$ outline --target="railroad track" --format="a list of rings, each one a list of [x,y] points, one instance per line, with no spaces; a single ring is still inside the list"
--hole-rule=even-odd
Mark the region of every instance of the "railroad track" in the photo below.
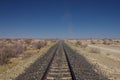
[[[70,63],[68,59],[67,55],[63,46],[61,42],[60,45],[54,54],[45,72],[41,80],[75,80],[74,74],[70,65]]]
[[[20,75],[15,79],[12,80],[110,80],[108,79],[107,78],[107,77],[95,71],[96,68],[86,60],[86,58],[78,53],[77,53],[64,43],[64,42],[61,41],[59,42],[48,50],[48,52],[46,53],[37,60],[32,64],[31,65],[30,67],[25,70],[25,72]]]

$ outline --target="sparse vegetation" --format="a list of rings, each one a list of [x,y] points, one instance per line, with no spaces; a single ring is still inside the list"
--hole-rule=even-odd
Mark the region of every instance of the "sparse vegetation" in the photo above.
[[[105,55],[110,56],[110,54],[108,53]]]
[[[96,48],[91,48],[90,51],[90,53],[100,53],[100,50]]]
[[[77,46],[80,46],[82,48],[86,48],[88,45],[84,43],[80,42],[82,41],[78,41],[74,44]]]
[[[29,45],[31,44],[32,40],[33,39],[25,39],[25,43]]]
[[[97,44],[92,40],[91,40],[91,44]]]
[[[104,45],[108,45],[112,44],[112,40],[107,40],[103,39],[103,43]]]
[[[15,58],[23,56],[21,57],[29,57],[27,56],[32,55],[32,52],[27,51],[29,50],[29,47],[33,49],[34,50],[40,49],[45,46],[47,45],[47,41],[43,40],[28,39],[0,39],[0,65],[3,65],[9,63],[11,58]]]
[[[75,49],[77,52],[78,53],[84,56],[86,56],[84,57],[90,61],[88,62],[92,62],[90,63],[96,66],[94,67],[96,67],[98,71],[97,72],[104,75],[110,79],[115,80],[120,80],[120,74],[119,76],[120,68],[119,70],[120,63],[119,65],[120,61],[120,39],[108,39],[104,38],[106,39],[89,39],[85,40],[87,39],[82,40],[84,39],[77,40],[73,39],[75,40],[68,40],[68,42],[66,42],[67,44],[71,46],[71,48]],[[80,47],[82,46],[76,46],[77,42],[76,44],[77,41],[81,41],[80,42],[88,44],[88,47],[86,49],[82,48]]]
[[[2,65],[8,63],[10,58],[17,57],[24,52],[22,51],[25,51],[26,47],[21,44],[14,44],[10,45],[7,45],[2,48],[1,47],[0,56],[0,64]]]
[[[78,45],[82,45],[82,42],[78,41],[74,44]]]
[[[82,44],[81,47],[85,48],[89,45],[86,44]]]
[[[35,41],[37,42],[33,42],[32,45],[35,49],[39,49],[47,45],[48,44],[44,41]]]

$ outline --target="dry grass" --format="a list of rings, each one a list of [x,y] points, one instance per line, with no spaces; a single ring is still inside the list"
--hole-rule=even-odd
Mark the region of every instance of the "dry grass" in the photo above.
[[[1,65],[6,64],[8,63],[10,58],[17,57],[25,51],[25,47],[23,45],[19,44],[14,44],[6,46],[5,46],[1,48],[0,55],[0,63]]]
[[[11,58],[16,58],[23,57],[21,58],[28,57],[34,54],[35,53],[31,51],[31,52],[28,51],[32,50],[39,51],[40,49],[48,45],[48,42],[55,42],[55,40],[47,40],[33,39],[0,39],[0,65],[2,65],[9,64],[11,61],[10,62]]]
[[[15,59],[17,60],[15,60],[11,63],[3,65],[0,66],[0,73],[4,72],[9,69],[15,66],[19,63],[19,60]]]
[[[74,44],[77,46],[80,46],[82,48],[87,48],[88,45],[80,41],[78,41]]]
[[[101,53],[100,49],[94,48],[90,48],[90,51],[88,52],[93,53]]]
[[[37,42],[32,42],[32,46],[36,49],[39,49],[47,45],[47,42],[45,41],[35,41]]]
[[[120,67],[119,69],[120,63],[120,56],[119,58],[120,54],[119,55],[120,51],[120,39],[111,39],[113,40],[109,39],[91,39],[87,40],[79,40],[88,44],[88,47],[85,49],[81,48],[80,46],[76,46],[75,43],[75,41],[73,44],[69,43],[73,41],[72,40],[70,41],[69,39],[68,43],[71,47],[72,48],[77,50],[77,52],[84,56],[85,56],[86,60],[87,58],[88,60],[91,64],[95,65],[95,66],[99,71],[101,73],[106,76],[111,80],[120,80]],[[77,39],[76,41],[78,41]]]
[[[20,74],[22,74],[26,68],[27,68],[43,54],[46,53],[46,52],[51,46],[55,44],[56,41],[54,42],[50,40],[47,40],[47,46],[44,46],[44,47],[40,49],[36,49],[32,48],[31,51],[28,47],[27,50],[22,53],[19,57],[15,58],[11,58],[10,61],[12,61],[12,63],[4,64],[5,65],[0,65],[0,79],[4,80],[8,80],[12,78],[14,79],[16,77]],[[37,40],[33,40],[31,41],[35,41]]]

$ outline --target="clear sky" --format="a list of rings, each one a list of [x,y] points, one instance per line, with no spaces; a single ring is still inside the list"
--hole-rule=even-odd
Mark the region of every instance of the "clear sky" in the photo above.
[[[120,0],[0,0],[0,38],[120,38]]]

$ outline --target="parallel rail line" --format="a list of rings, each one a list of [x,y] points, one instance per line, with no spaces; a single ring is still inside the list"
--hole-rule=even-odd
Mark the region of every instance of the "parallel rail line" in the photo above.
[[[71,67],[70,62],[69,63],[68,57],[64,48],[62,44],[60,44],[60,45],[56,51],[55,52],[49,63],[47,68],[44,74],[43,75],[43,76],[41,80],[76,80],[75,77],[74,73]]]
[[[46,53],[33,63],[30,67],[25,70],[26,71],[17,77],[18,78],[12,79],[15,80],[110,80],[107,77],[102,74],[95,71],[96,69],[93,65],[88,62],[85,57],[71,49],[69,46],[62,41],[59,42],[48,50],[48,52]]]

